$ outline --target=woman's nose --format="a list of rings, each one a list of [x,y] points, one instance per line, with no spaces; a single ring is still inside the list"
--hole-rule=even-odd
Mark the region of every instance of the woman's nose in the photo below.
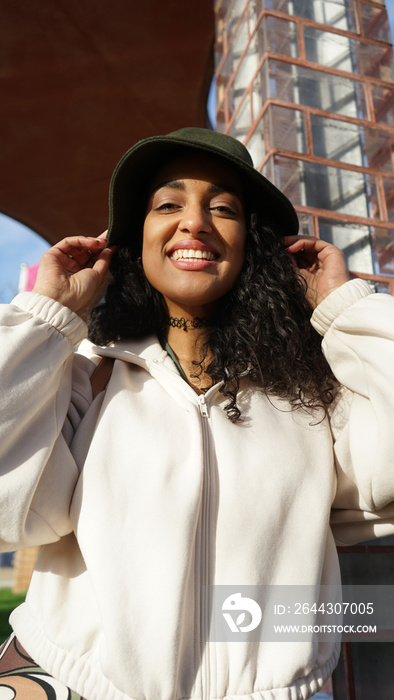
[[[210,212],[203,207],[198,205],[194,205],[187,208],[183,215],[181,220],[179,223],[179,229],[183,232],[188,232],[193,235],[197,235],[203,233],[210,233],[212,230],[212,226]]]

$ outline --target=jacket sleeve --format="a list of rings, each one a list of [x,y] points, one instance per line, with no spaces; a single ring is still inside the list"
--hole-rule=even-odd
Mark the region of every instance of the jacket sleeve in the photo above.
[[[88,406],[89,396],[89,377],[83,366],[84,358],[74,361],[73,346],[86,335],[86,324],[67,308],[47,297],[33,293],[18,294],[11,305],[0,305],[0,332],[1,336],[0,377],[0,552],[53,542],[70,532],[69,506],[78,475],[78,469],[68,447],[76,428]],[[76,377],[77,390],[72,391],[72,374]]]
[[[322,348],[334,374],[342,386],[336,400],[330,408],[330,421],[333,438],[337,480],[337,487],[332,506],[331,524],[337,544],[350,544],[394,533],[394,298],[387,294],[372,294],[368,284],[362,280],[352,280],[333,292],[316,308],[312,317],[312,325],[323,335]]]

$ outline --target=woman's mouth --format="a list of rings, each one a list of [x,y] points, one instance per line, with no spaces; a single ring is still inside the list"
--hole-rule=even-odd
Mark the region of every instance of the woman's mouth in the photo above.
[[[212,261],[216,260],[218,256],[212,252],[208,250],[196,249],[177,249],[170,254],[170,259],[177,261],[182,260],[188,260],[192,261],[197,260],[203,260]]]

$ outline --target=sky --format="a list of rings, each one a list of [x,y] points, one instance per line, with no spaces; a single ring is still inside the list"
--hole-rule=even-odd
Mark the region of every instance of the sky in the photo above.
[[[388,12],[392,39],[394,38],[394,0],[386,0],[386,7]]]
[[[9,303],[18,291],[19,280],[22,262],[29,265],[39,262],[41,256],[50,245],[40,236],[27,227],[12,219],[0,213],[0,303]]]
[[[38,262],[41,256],[49,246],[45,240],[25,226],[14,220],[0,213],[0,303],[9,303],[18,291],[21,263],[31,265]],[[386,0],[386,7],[388,12],[392,36],[394,39],[394,0]],[[214,104],[214,96],[212,92],[210,105]]]

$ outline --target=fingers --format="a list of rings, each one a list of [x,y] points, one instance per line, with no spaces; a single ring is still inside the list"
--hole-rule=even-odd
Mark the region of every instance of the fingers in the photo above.
[[[313,236],[289,236],[284,238],[284,242],[286,251],[296,263],[299,268],[312,267],[316,265],[325,264],[328,259],[333,259],[337,258],[344,261],[345,260],[343,251],[331,243]]]
[[[312,236],[289,236],[284,239],[285,248],[294,265],[307,284],[307,290],[306,297],[313,309],[334,290],[349,280],[349,275],[344,252],[332,244]]]
[[[76,236],[74,237],[69,237],[65,238],[55,245],[54,248],[58,250],[71,259],[75,258],[82,253],[89,254],[100,252],[105,246],[105,241],[103,238],[83,237]]]
[[[303,251],[319,251],[330,244],[316,237],[312,236],[305,236],[299,235],[297,236],[286,236],[284,239],[284,243],[287,251],[291,253],[295,253]]]
[[[106,240],[103,236],[96,238],[91,238],[79,236],[65,238],[50,249],[42,256],[35,286],[34,291],[53,298],[76,312],[87,304],[94,296],[103,283],[115,248],[106,246]]]
[[[104,276],[107,271],[109,267],[110,263],[114,250],[110,248],[104,248],[96,259],[91,259],[86,267],[91,266],[93,270],[97,272],[100,276]]]
[[[292,235],[290,236],[285,236],[284,239],[284,244],[286,248],[287,248],[295,244],[295,243],[299,243],[303,244],[304,241],[308,239],[315,241],[320,239],[311,236],[299,235]]]
[[[284,238],[284,242],[287,252],[291,258],[294,266],[297,268],[308,268],[314,265],[320,252],[327,244],[319,239],[311,236],[289,236]]]
[[[93,268],[98,260],[100,259],[104,250],[108,250],[103,259],[108,264],[114,248],[107,248],[106,241],[106,231],[97,238],[89,237],[67,237],[55,245],[53,249],[61,258],[62,264],[69,274],[73,274],[80,270],[88,267]]]

